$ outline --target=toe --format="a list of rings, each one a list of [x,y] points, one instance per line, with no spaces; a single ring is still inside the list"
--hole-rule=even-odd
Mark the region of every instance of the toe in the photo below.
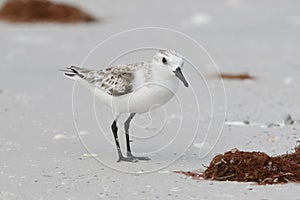
[[[128,162],[132,162],[134,163],[139,162],[137,161],[139,160],[134,157],[121,157],[116,161],[119,162],[123,161]]]
[[[149,157],[144,157],[134,156],[131,155],[130,157],[134,159],[141,160],[146,160],[144,161],[151,160]]]

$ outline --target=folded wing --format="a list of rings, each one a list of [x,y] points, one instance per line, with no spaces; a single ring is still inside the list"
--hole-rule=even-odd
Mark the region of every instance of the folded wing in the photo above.
[[[123,69],[122,67],[108,68],[104,70],[91,70],[72,66],[66,68],[62,70],[65,76],[69,78],[77,80],[79,79],[83,80],[97,88],[98,88],[110,95],[115,96],[119,96],[127,94],[132,92],[133,87],[134,83],[134,70]]]

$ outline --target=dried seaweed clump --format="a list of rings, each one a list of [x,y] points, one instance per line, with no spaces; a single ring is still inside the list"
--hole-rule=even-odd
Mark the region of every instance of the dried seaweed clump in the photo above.
[[[236,79],[237,80],[252,80],[256,79],[256,78],[246,73],[236,74],[224,73],[220,73],[219,76],[219,78],[232,80]]]
[[[75,7],[61,3],[54,3],[50,1],[46,0],[7,0],[2,6],[0,10],[0,19],[5,21],[12,22],[57,22],[64,23],[87,22],[93,22],[97,20],[90,15],[86,13]]]
[[[246,152],[240,151],[236,149],[229,151],[223,154],[217,155],[211,162],[209,166],[203,173],[193,172],[185,172],[179,171],[176,173],[181,173],[192,177],[198,179],[205,179],[221,181],[231,181],[252,182],[256,182],[260,184],[275,184],[277,183],[300,182],[300,146],[298,142],[294,153],[271,157],[265,153],[261,152]]]

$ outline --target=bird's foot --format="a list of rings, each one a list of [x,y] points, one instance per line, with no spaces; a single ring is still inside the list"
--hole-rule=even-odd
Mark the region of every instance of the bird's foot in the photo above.
[[[134,162],[132,163],[139,162],[137,161],[139,160],[134,157],[129,157],[119,156],[119,160],[118,158],[117,162],[125,161],[126,162]]]
[[[131,158],[137,160],[145,160],[143,161],[151,160],[151,158],[147,157],[134,156],[130,153],[127,153],[127,158]]]

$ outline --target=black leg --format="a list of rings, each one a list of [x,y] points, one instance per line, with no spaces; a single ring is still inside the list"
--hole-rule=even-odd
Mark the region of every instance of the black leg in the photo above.
[[[129,136],[129,131],[130,123],[132,119],[135,115],[135,113],[131,113],[127,120],[125,121],[124,126],[126,138],[127,153],[127,155],[129,151],[131,153],[130,141]]]
[[[137,162],[137,160],[132,158],[128,158],[123,156],[121,150],[120,146],[117,131],[118,133],[118,128],[116,122],[116,120],[114,120],[111,126],[115,141],[116,145],[119,158],[117,161],[118,162],[122,161],[133,162]]]
[[[118,133],[118,128],[116,124],[116,120],[114,120],[111,126],[115,141],[118,153],[119,159],[119,160],[123,157],[120,147],[118,136],[117,131]]]
[[[124,124],[126,139],[127,152],[127,156],[129,159],[136,160],[136,161],[139,160],[150,160],[150,158],[148,157],[141,157],[133,156],[131,151],[129,135],[129,131],[130,123],[132,119],[136,114],[137,113],[131,113],[127,120],[126,120]]]

